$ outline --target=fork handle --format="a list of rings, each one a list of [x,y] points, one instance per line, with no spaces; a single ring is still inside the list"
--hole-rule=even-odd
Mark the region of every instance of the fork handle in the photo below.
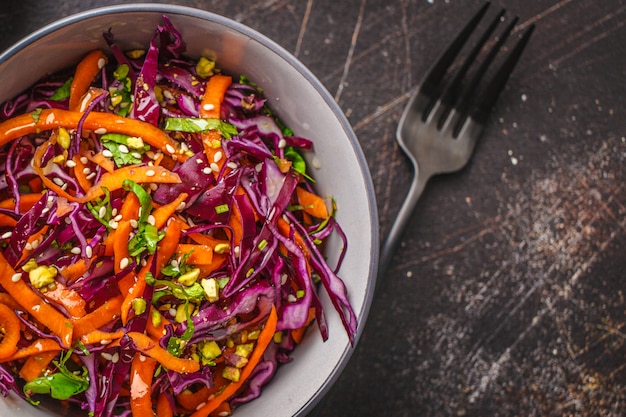
[[[422,193],[431,175],[424,175],[426,173],[416,174],[416,175],[396,217],[384,242],[382,247],[379,261],[378,276],[380,279],[384,275],[391,261],[404,232],[405,228]]]

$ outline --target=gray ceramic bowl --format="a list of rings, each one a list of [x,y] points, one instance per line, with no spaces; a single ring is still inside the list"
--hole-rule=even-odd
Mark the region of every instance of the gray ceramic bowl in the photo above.
[[[118,6],[96,9],[65,18],[45,27],[25,38],[0,55],[0,102],[10,99],[33,83],[46,72],[55,71],[74,64],[88,51],[97,47],[105,48],[101,33],[111,28],[123,47],[147,46],[152,33],[165,13],[180,30],[187,44],[189,55],[208,54],[217,58],[218,63],[227,73],[244,74],[264,88],[270,105],[295,133],[313,139],[315,146],[314,156],[321,166],[314,174],[320,194],[335,196],[338,206],[337,217],[349,240],[348,252],[340,274],[347,285],[351,302],[360,322],[357,340],[365,323],[375,286],[378,252],[378,223],[373,188],[365,160],[355,135],[340,109],[319,81],[296,59],[273,41],[243,25],[226,18],[201,10],[169,5],[144,4]],[[322,296],[329,322],[330,337],[324,344],[316,328],[309,331],[303,343],[293,354],[293,361],[280,368],[274,380],[265,388],[261,397],[235,411],[235,416],[301,416],[307,414],[330,388],[346,364],[353,351],[339,319],[327,297]],[[0,400],[0,416],[43,417],[56,414],[36,408],[13,395]],[[331,264],[336,260],[331,258],[340,244],[338,239],[331,242],[328,252]]]

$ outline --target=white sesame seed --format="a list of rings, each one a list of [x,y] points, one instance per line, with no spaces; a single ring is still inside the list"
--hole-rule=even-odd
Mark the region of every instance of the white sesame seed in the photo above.
[[[32,249],[36,249],[39,245],[39,240],[33,240],[31,244]]]
[[[145,362],[147,358],[142,354],[139,355],[139,359],[141,362]]]
[[[95,130],[94,129],[94,134],[95,133],[99,135],[103,135],[107,133],[107,132],[106,128],[100,127],[102,128],[99,128]]]
[[[124,269],[128,266],[130,262],[128,258],[126,257],[125,257],[120,260],[120,266],[119,264],[120,269]]]
[[[22,274],[20,273],[14,273],[11,278],[12,282],[17,282],[21,280]]]
[[[201,402],[203,403],[198,404],[196,408],[196,410],[199,410],[206,405],[206,402]]]
[[[93,179],[97,174],[96,172],[91,172],[90,174],[86,176],[86,179],[89,180]]]
[[[263,166],[262,163],[257,163],[259,164],[255,165],[255,169],[258,173],[259,172],[261,171]]]
[[[87,157],[84,156],[80,158],[80,162],[83,164],[87,164],[89,161]]]
[[[120,358],[119,352],[116,352],[112,355],[111,362],[114,363],[114,364],[118,362]]]
[[[26,242],[25,249],[30,251],[31,249],[32,251],[32,247],[31,243],[27,243]]]
[[[100,58],[98,61],[98,68],[100,69],[104,68],[104,67],[106,64],[106,60],[104,58]]]
[[[117,208],[113,208],[111,214],[111,215],[115,217],[118,213],[118,212]]]
[[[70,249],[70,252],[75,255],[77,255],[81,253],[81,249],[78,247],[74,247]]]
[[[106,214],[106,210],[107,211],[105,206],[103,206],[99,209],[98,214],[98,215],[100,218],[104,218]]]
[[[172,93],[168,90],[163,90],[163,96],[168,99],[173,99],[174,97]]]
[[[170,264],[172,267],[177,268],[179,266],[179,262],[175,259],[171,261]]]
[[[185,201],[183,201],[176,207],[176,211],[181,211],[185,209],[186,205]]]
[[[219,166],[215,163],[211,163],[210,166],[211,170],[215,171],[216,172],[220,170]]]
[[[145,267],[147,265],[147,261],[146,259],[142,259],[140,263],[142,267]]]
[[[210,167],[207,167],[203,168],[202,172],[207,175],[211,174],[212,172],[211,168]]]
[[[46,207],[42,209],[42,214],[46,214],[47,213],[50,211],[50,207]]]
[[[117,229],[119,225],[120,224],[116,221],[112,219],[108,222],[108,225],[113,229]]]
[[[56,185],[60,186],[63,186],[64,182],[61,178],[55,177],[54,179],[53,177],[53,181]]]
[[[88,257],[86,258],[91,258],[93,255],[93,250],[91,246],[86,246],[85,249],[85,255]]]
[[[180,150],[181,152],[185,152],[189,150],[189,148],[187,144],[183,142],[180,146]]]
[[[165,148],[167,152],[171,154],[175,153],[175,150],[173,146],[169,144],[166,144]]]
[[[130,152],[127,146],[123,144],[120,144],[118,148],[122,153],[127,154]]]
[[[169,312],[172,316],[175,316],[176,314],[176,309],[172,308],[171,309],[170,307]]]
[[[213,159],[216,163],[220,161],[222,159],[223,155],[224,154],[220,151],[217,151],[214,155]]]
[[[285,139],[283,138],[284,139],[280,139],[278,143],[278,147],[282,149],[283,148],[285,148],[287,144]]]
[[[91,173],[91,169],[89,167],[85,167],[85,169],[84,167],[82,171],[83,173],[83,174],[87,175]]]
[[[111,361],[112,359],[112,354],[111,354],[107,352],[102,352],[101,355],[102,358],[107,361]]]
[[[111,344],[111,340],[106,339],[102,339],[100,342],[100,344],[105,345],[109,344],[110,342]]]
[[[66,166],[69,168],[73,168],[77,165],[76,164],[73,160],[70,160],[66,161]]]
[[[151,177],[155,175],[157,173],[154,170],[150,169],[151,170],[147,170],[145,173],[146,176]]]
[[[137,159],[141,159],[141,157],[142,157],[140,153],[136,152],[132,152],[131,155],[133,157]]]
[[[128,222],[130,223],[131,227],[136,228],[138,227],[138,223],[136,219],[132,219]]]
[[[203,162],[204,161],[200,158],[197,158],[196,161],[197,164],[202,164]]]
[[[10,231],[6,232],[0,237],[3,239],[7,239],[11,237],[12,236],[12,232]]]
[[[231,161],[226,164],[228,168],[233,169],[234,169],[238,168],[238,164],[236,162],[232,161]]]
[[[147,221],[150,225],[154,226],[156,224],[156,220],[154,216],[152,214],[148,216]]]
[[[109,158],[113,157],[113,155],[111,151],[107,149],[105,149],[102,151],[102,155],[105,157]]]
[[[203,110],[208,111],[214,110],[215,108],[215,106],[213,104],[207,103],[203,105]]]
[[[68,187],[68,184],[66,183],[64,183],[61,187],[61,188],[64,192]]]
[[[150,182],[149,187],[152,191],[156,191],[158,189],[158,185],[155,183],[151,183]]]

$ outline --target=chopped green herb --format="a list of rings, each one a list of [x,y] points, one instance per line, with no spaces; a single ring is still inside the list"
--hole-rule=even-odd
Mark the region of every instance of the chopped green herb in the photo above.
[[[56,101],[60,101],[69,97],[70,93],[71,85],[74,77],[70,77],[63,85],[56,90],[50,98],[52,100]]]
[[[218,119],[210,118],[166,118],[165,123],[164,130],[173,131],[177,131],[195,133],[203,132],[211,130],[219,130],[225,138],[229,139],[234,135],[238,134],[236,127],[230,123],[224,122]]]

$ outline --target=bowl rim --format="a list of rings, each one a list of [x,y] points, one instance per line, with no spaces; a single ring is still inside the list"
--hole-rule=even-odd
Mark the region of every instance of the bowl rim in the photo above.
[[[57,19],[26,35],[0,53],[0,65],[36,41],[64,27],[89,19],[111,14],[145,12],[187,16],[215,22],[251,38],[263,45],[279,56],[300,73],[315,89],[335,116],[348,139],[358,163],[358,168],[363,180],[366,192],[371,223],[370,245],[372,249],[370,259],[368,285],[361,309],[356,312],[359,321],[353,347],[347,344],[336,366],[313,395],[296,414],[308,413],[326,396],[345,368],[361,338],[369,313],[377,285],[379,252],[379,220],[374,186],[366,159],[354,130],[339,105],[318,78],[300,60],[271,38],[252,28],[231,18],[206,10],[189,6],[157,3],[135,3],[104,6],[88,9]]]

